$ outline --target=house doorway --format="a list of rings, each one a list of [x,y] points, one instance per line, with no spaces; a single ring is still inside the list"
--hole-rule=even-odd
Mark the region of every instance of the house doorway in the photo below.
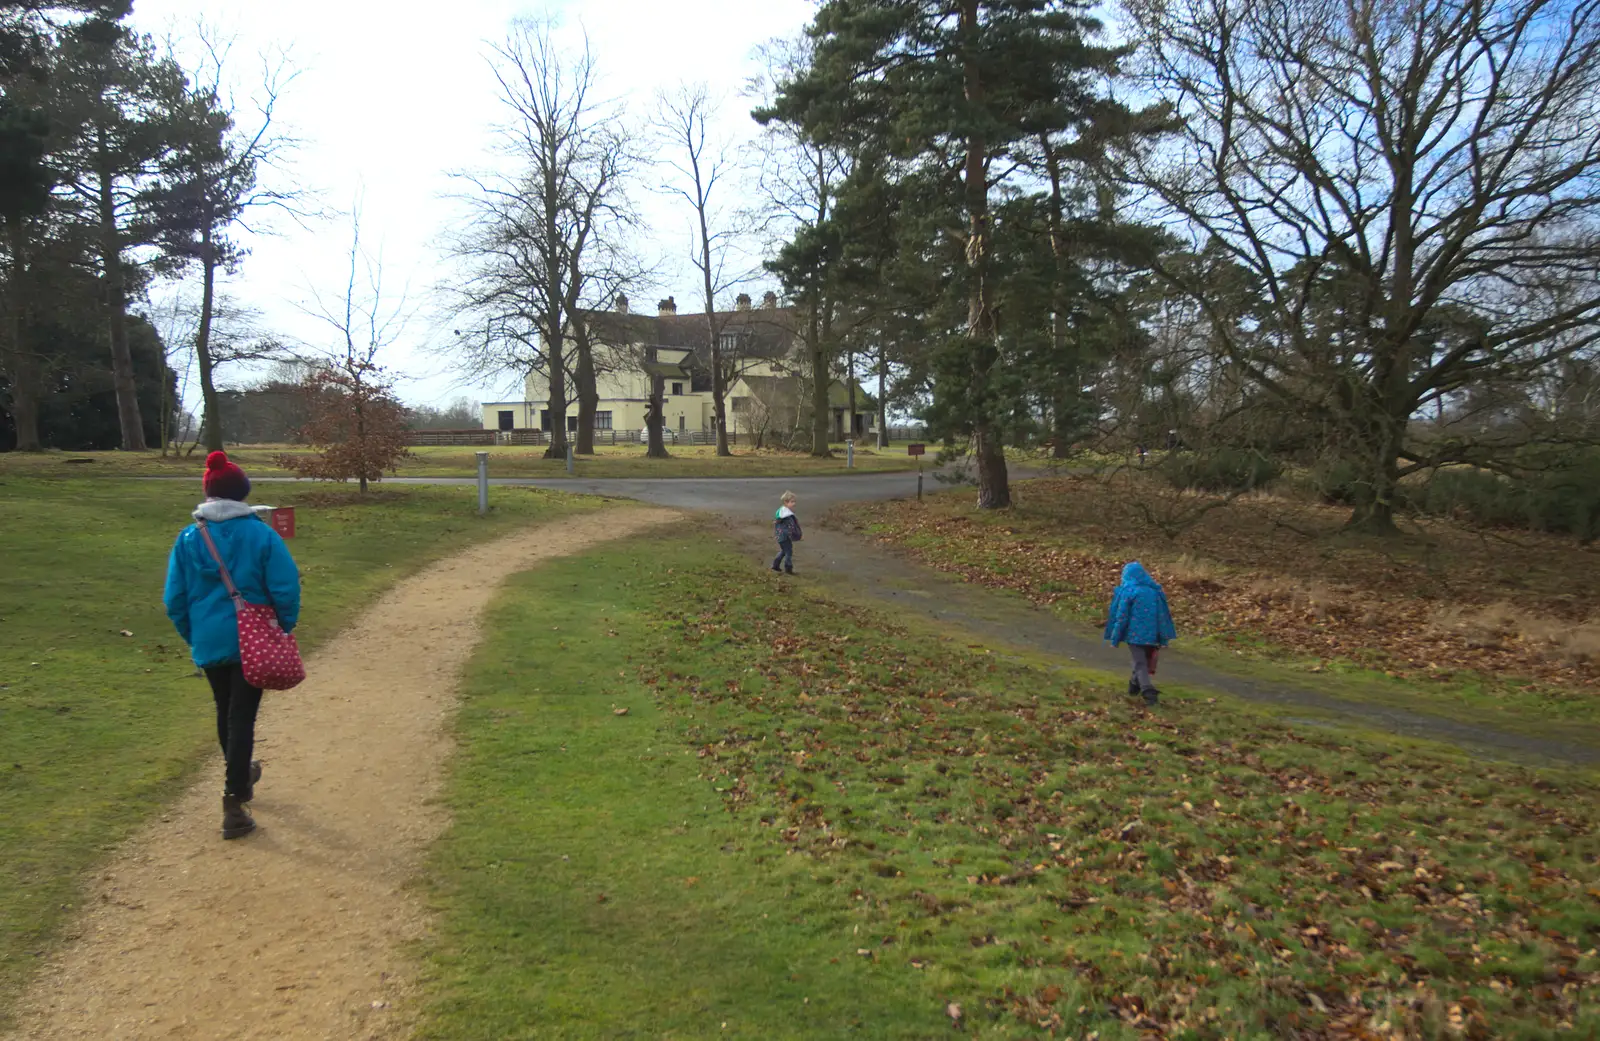
[[[503,431],[510,431],[514,429],[514,411],[510,410],[499,410],[497,414],[498,430]]]

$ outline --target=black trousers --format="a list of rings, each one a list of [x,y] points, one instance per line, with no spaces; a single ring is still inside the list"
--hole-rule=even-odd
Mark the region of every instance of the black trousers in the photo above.
[[[254,728],[263,690],[246,683],[240,664],[207,667],[204,671],[212,689],[216,706],[218,739],[226,761],[226,779],[225,794],[247,801],[253,796],[250,776],[254,737]]]

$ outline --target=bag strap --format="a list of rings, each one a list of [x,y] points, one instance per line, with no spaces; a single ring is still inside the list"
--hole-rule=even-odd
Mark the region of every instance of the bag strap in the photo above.
[[[235,600],[242,599],[220,554],[208,529],[207,522],[197,519],[197,527],[208,548],[210,554],[219,567],[222,580],[231,598]]]

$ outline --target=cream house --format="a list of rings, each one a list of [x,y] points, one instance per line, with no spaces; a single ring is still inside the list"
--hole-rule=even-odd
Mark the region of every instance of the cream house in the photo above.
[[[672,296],[660,302],[656,316],[631,313],[627,297],[619,295],[615,309],[584,312],[595,349],[599,398],[595,419],[596,430],[643,432],[653,376],[662,378],[665,430],[678,433],[714,431],[714,407],[707,344],[707,322],[704,313],[679,314]],[[729,429],[750,438],[789,432],[809,413],[810,394],[793,307],[781,306],[770,291],[759,307],[752,307],[749,295],[740,294],[734,310],[717,313],[723,357],[737,359],[738,374],[728,389]],[[547,376],[532,372],[526,379],[521,401],[485,402],[482,406],[483,427],[498,430],[551,430]],[[837,379],[829,392],[835,438],[864,437],[876,432],[875,403],[857,384],[853,414],[848,387]],[[579,408],[571,392],[565,427],[575,433]]]

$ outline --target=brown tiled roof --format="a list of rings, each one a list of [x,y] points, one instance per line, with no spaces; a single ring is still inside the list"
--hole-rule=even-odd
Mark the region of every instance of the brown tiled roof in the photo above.
[[[695,351],[695,362],[707,348],[707,321],[703,312],[661,316],[618,312],[611,310],[589,310],[584,312],[592,336],[602,343],[671,347]],[[723,333],[739,333],[745,357],[776,359],[788,355],[795,335],[796,311],[790,307],[765,308],[755,307],[751,309],[717,312],[716,319]]]

